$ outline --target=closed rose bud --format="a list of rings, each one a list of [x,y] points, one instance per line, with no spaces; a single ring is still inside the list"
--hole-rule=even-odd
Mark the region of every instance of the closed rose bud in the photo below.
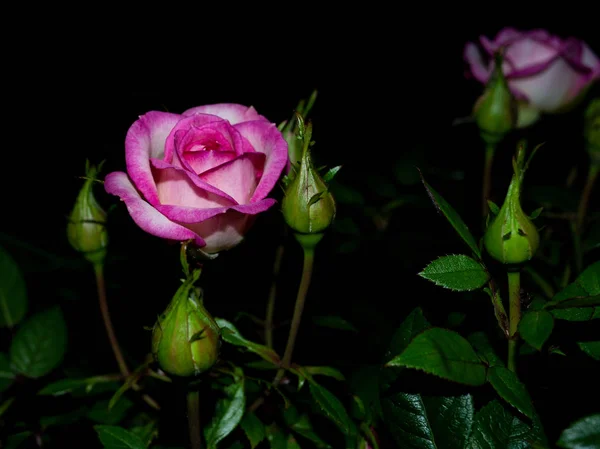
[[[106,213],[97,202],[93,193],[93,187],[98,170],[95,166],[86,165],[86,180],[78,195],[67,224],[67,236],[70,243],[73,248],[82,253],[87,260],[95,264],[103,262],[106,254],[106,249],[108,242],[108,234],[106,228]]]
[[[517,159],[514,164],[515,173],[514,173],[504,202],[497,215],[489,225],[484,236],[484,246],[491,257],[504,264],[517,265],[522,264],[532,259],[539,246],[539,233],[531,220],[524,212],[520,203],[521,186],[525,169],[524,164],[524,149],[520,148]]]
[[[595,98],[589,104],[585,112],[584,135],[586,143],[586,148],[592,160],[592,164],[600,166],[600,98]]]
[[[303,152],[299,166],[292,181],[287,185],[284,198],[282,202],[282,210],[286,223],[296,232],[302,234],[319,234],[324,232],[331,224],[335,216],[336,210],[335,201],[326,184],[312,163],[309,147],[312,130],[311,122],[303,130]]]
[[[153,329],[152,342],[152,351],[161,368],[166,372],[176,376],[187,377],[200,374],[210,369],[215,363],[219,357],[220,337],[220,329],[203,305],[201,290],[193,287],[193,282],[197,279],[198,275],[194,278],[189,279],[179,288],[167,309],[159,318]]]
[[[477,101],[474,108],[474,117],[482,137],[486,143],[495,144],[502,140],[505,135],[515,128],[518,118],[518,106],[510,90],[501,68],[502,66],[502,56],[499,51],[496,56],[495,68],[482,96]]]

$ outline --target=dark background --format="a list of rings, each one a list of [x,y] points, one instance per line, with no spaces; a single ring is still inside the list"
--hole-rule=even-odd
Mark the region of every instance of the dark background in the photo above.
[[[225,102],[249,104],[276,123],[290,117],[298,101],[319,90],[313,113],[315,157],[320,164],[343,165],[337,180],[363,193],[365,206],[338,205],[338,220],[353,218],[361,233],[348,251],[349,236],[331,231],[320,246],[296,359],[312,364],[337,364],[350,373],[357,364],[378,364],[392,331],[415,306],[422,306],[433,324],[444,325],[447,312],[462,311],[473,315],[466,324],[471,330],[496,329],[488,299],[480,295],[471,300],[431,285],[416,275],[433,257],[466,251],[462,243],[429,203],[420,184],[394,183],[392,167],[404,159],[423,169],[428,181],[454,205],[474,231],[479,227],[479,196],[483,151],[474,125],[451,126],[454,119],[468,116],[482,86],[464,77],[463,45],[483,34],[492,37],[505,25],[525,29],[541,27],[556,35],[581,37],[599,54],[600,42],[596,27],[568,17],[543,18],[538,15],[481,13],[466,20],[451,19],[461,11],[442,11],[431,5],[437,19],[417,20],[420,15],[406,11],[345,8],[339,15],[300,14],[233,24],[219,14],[199,16],[197,25],[166,34],[156,23],[122,38],[108,23],[90,33],[85,22],[75,27],[56,27],[10,48],[5,93],[7,115],[2,176],[3,205],[1,241],[24,267],[33,309],[60,302],[69,320],[71,341],[66,366],[73,370],[88,364],[103,372],[115,369],[97,309],[93,275],[86,265],[81,265],[65,239],[65,222],[81,183],[86,158],[95,163],[105,159],[104,173],[124,169],[124,137],[130,125],[149,109],[179,112],[198,105]],[[96,197],[108,209],[111,244],[107,265],[110,305],[117,333],[130,360],[139,362],[149,348],[149,333],[142,327],[151,326],[179,284],[178,247],[143,233],[133,223],[122,204],[98,188]],[[241,311],[263,316],[270,280],[270,273],[281,224],[277,206],[259,218],[244,243],[207,266],[202,280],[208,309],[216,316],[232,319]],[[596,366],[590,361],[578,361],[576,382],[564,358],[535,355],[524,361],[522,369],[552,442],[570,421],[596,408],[589,391]],[[531,131],[532,141],[547,142],[533,164],[527,183],[562,184],[570,168],[585,161],[578,132],[580,114],[576,111],[567,116],[549,117]],[[300,270],[300,252],[291,238],[287,243],[277,307],[278,320],[290,317]],[[381,192],[391,178],[395,193],[419,197],[416,202],[389,215],[386,231],[379,232],[366,210],[386,203]],[[498,153],[492,196],[499,203],[510,178],[510,160],[516,139]],[[351,335],[310,326],[310,315],[340,314],[361,330]],[[276,331],[277,347],[283,350],[286,327]],[[254,338],[251,324],[242,320],[240,326]],[[566,325],[565,336],[579,331]]]

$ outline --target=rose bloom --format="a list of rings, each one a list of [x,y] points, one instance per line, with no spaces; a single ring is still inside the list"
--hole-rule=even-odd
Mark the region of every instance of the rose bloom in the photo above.
[[[493,68],[493,54],[503,46],[504,54],[503,70],[513,95],[535,112],[559,112],[574,103],[575,99],[583,93],[588,86],[600,77],[600,60],[584,41],[573,38],[562,39],[551,35],[546,30],[519,31],[512,28],[503,28],[492,41],[484,36],[478,38],[486,58],[475,43],[467,43],[464,50],[464,57],[470,67],[470,72],[480,83],[487,83]]]
[[[288,161],[287,144],[275,125],[257,113],[254,108],[235,104],[216,104],[192,108],[181,114],[152,111],[141,116],[128,130],[125,141],[127,172],[112,172],[105,178],[105,188],[108,193],[119,196],[125,203],[130,214],[139,227],[149,233],[162,238],[180,241],[191,239],[207,253],[215,253],[235,247],[243,238],[257,214],[270,208],[277,201],[267,197],[277,182]]]

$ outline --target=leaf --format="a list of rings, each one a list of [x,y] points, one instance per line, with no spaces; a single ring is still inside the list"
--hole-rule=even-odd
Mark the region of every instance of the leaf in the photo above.
[[[287,449],[287,442],[285,433],[274,423],[266,427],[266,431],[267,439],[269,442],[271,449]]]
[[[12,384],[17,375],[12,371],[7,355],[4,353],[0,353],[0,392],[7,390]]]
[[[37,394],[42,395],[46,395],[59,396],[70,393],[83,388],[86,387],[86,393],[89,393],[97,383],[114,383],[114,378],[107,376],[95,376],[88,378],[81,379],[69,378],[63,379],[50,383],[40,390]]]
[[[325,183],[329,183],[339,171],[342,167],[341,165],[330,168],[323,176],[323,180]]]
[[[7,327],[12,328],[22,320],[26,314],[28,306],[28,302],[25,282],[20,269],[15,261],[6,249],[0,246],[0,327]]]
[[[551,301],[546,304],[544,308],[552,308],[565,301],[571,299],[583,299],[589,297],[594,297],[600,295],[600,260],[588,266],[576,279],[576,280],[554,296]],[[598,305],[592,303],[588,305]]]
[[[429,397],[416,394],[396,393],[384,400],[384,420],[399,447],[409,449],[464,449],[473,421],[473,400],[471,395],[467,395],[447,397]]]
[[[562,432],[557,443],[558,447],[569,449],[596,449],[600,448],[600,414],[595,414],[583,418],[570,425],[569,427]]]
[[[476,386],[484,384],[486,379],[486,368],[481,361],[468,341],[456,332],[440,328],[431,328],[416,336],[402,353],[390,361],[386,366],[402,366],[420,370],[456,382]]]
[[[313,324],[324,327],[341,330],[345,330],[349,331],[358,332],[358,330],[350,323],[346,320],[339,316],[314,316],[312,318]]]
[[[515,373],[504,367],[500,366],[492,366],[488,372],[488,380],[499,395],[499,396],[526,416],[533,419],[534,415],[534,411],[531,399],[525,387],[518,378]]]
[[[490,210],[490,212],[494,215],[498,215],[500,210],[499,206],[497,204],[490,200],[487,200],[488,206]]]
[[[560,308],[593,307],[600,306],[600,295],[595,295],[593,296],[579,297],[571,298],[561,301],[557,303],[550,303],[547,308]]]
[[[10,349],[10,357],[12,365],[21,373],[32,378],[38,378],[47,374],[60,364],[66,351],[67,339],[67,329],[62,312],[57,305],[51,308],[33,315],[20,325],[18,330],[12,341]]]
[[[302,370],[312,375],[322,375],[332,377],[337,380],[341,381],[345,380],[345,376],[341,372],[335,368],[327,366],[307,366],[303,367],[302,366]]]
[[[545,207],[540,207],[532,211],[532,212],[529,217],[532,220],[534,220],[539,217],[542,212],[544,208]]]
[[[321,449],[330,448],[331,446],[322,440],[314,431],[308,415],[306,414],[299,414],[295,406],[290,406],[284,410],[283,415],[286,425],[293,431],[314,443],[317,448]]]
[[[309,380],[309,387],[311,395],[324,413],[332,422],[336,424],[343,434],[356,434],[356,429],[341,401],[327,389],[310,379]]]
[[[472,433],[469,442],[466,447],[470,449],[528,449],[532,447],[532,442],[537,440],[535,433],[529,426],[515,416],[511,415],[498,401],[493,400],[482,408],[475,416]]]
[[[541,350],[543,345],[552,332],[554,324],[554,319],[551,313],[544,310],[538,311],[529,311],[524,314],[519,324],[519,332],[523,340],[538,350]]]
[[[16,398],[17,397],[11,397],[7,399],[4,402],[0,403],[0,417],[8,410]]]
[[[388,351],[386,353],[386,359],[388,360],[404,351],[414,337],[431,327],[430,324],[424,316],[421,308],[417,307],[407,316],[399,327],[394,333],[392,337]]]
[[[568,321],[588,321],[594,319],[600,318],[600,307],[593,308],[576,308],[556,309],[552,309],[551,312],[555,319],[560,319]]]
[[[497,355],[492,346],[486,334],[482,332],[475,332],[470,334],[467,338],[481,359],[489,366],[504,366],[504,363],[501,358]]]
[[[442,213],[464,241],[478,258],[481,259],[482,255],[475,239],[466,225],[460,216],[450,204],[424,180],[423,176],[421,174],[421,179],[430,198],[433,202],[437,210]]]
[[[87,407],[80,407],[80,408],[73,410],[69,412],[57,415],[45,416],[40,417],[40,427],[45,430],[51,427],[64,426],[68,426],[77,422],[86,416]]]
[[[281,363],[279,356],[275,351],[268,347],[248,340],[243,337],[235,327],[233,324],[228,321],[221,318],[216,318],[215,320],[217,324],[221,329],[222,338],[228,343],[241,347],[253,352],[274,365],[279,366]]]
[[[600,341],[591,341],[589,342],[577,342],[579,348],[591,357],[596,360],[600,360]]]
[[[244,374],[241,368],[236,367],[234,371],[234,382],[223,389],[225,396],[218,400],[210,423],[205,427],[204,431],[206,442],[208,449],[216,449],[217,443],[230,434],[235,429],[242,419],[244,414],[245,404]]]
[[[489,279],[489,274],[480,263],[465,255],[451,255],[441,257],[430,263],[419,275],[424,278],[431,281],[437,285],[456,291],[465,291],[476,290],[486,284]]]
[[[95,425],[94,428],[98,434],[98,436],[105,449],[147,449],[146,445],[138,436],[131,432],[118,426],[100,425]]]
[[[252,449],[253,449],[261,442],[266,438],[265,426],[262,422],[254,413],[250,412],[246,412],[241,420],[240,424],[246,435],[250,443]]]
[[[109,400],[102,400],[95,403],[87,414],[88,418],[98,423],[111,425],[115,425],[121,422],[127,415],[134,403],[125,397],[120,400],[111,408]]]
[[[3,449],[17,449],[21,448],[22,443],[26,441],[30,437],[34,434],[30,431],[24,431],[19,433],[11,435],[7,437],[4,443]]]

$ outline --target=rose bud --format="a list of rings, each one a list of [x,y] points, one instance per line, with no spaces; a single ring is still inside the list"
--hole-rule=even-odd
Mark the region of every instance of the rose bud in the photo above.
[[[518,116],[518,109],[517,104],[510,90],[504,75],[501,70],[502,64],[502,55],[499,51],[496,55],[496,61],[495,68],[483,94],[476,102],[473,113],[481,135],[485,142],[491,144],[496,144],[501,141],[504,136],[515,128]]]
[[[596,98],[590,102],[585,112],[584,135],[586,143],[586,148],[592,160],[592,164],[600,166],[600,98]]]
[[[298,234],[322,234],[331,224],[335,216],[336,210],[335,201],[326,184],[313,165],[309,148],[313,125],[309,122],[304,130],[304,125],[300,125],[300,135],[303,141],[303,150],[299,167],[293,169],[297,170],[293,179],[287,186],[282,203],[282,210],[286,223]]]
[[[484,237],[484,246],[491,257],[504,264],[522,264],[532,259],[539,245],[539,235],[535,226],[529,217],[523,211],[520,202],[520,196],[524,173],[527,167],[524,163],[524,148],[520,147],[518,152],[516,162],[513,158],[514,173],[503,204],[498,213],[486,230]]]
[[[106,222],[106,213],[97,202],[94,196],[92,187],[99,169],[92,165],[86,162],[86,180],[78,195],[68,221],[67,228],[67,233],[68,241],[74,249],[82,253],[87,260],[94,264],[102,263],[106,254],[106,249],[108,242],[108,235],[105,224]]]
[[[177,291],[167,309],[159,318],[153,329],[152,342],[152,351],[161,368],[172,375],[187,377],[200,374],[210,369],[218,359],[220,343],[220,329],[212,317],[204,307],[201,290],[193,287],[194,279],[188,279]]]

